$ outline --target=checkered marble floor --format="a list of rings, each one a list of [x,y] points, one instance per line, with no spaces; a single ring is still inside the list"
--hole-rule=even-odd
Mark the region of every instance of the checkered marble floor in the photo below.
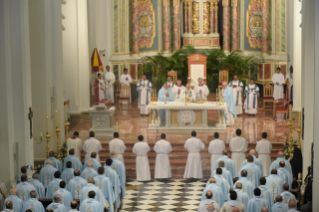
[[[135,180],[127,180],[126,187],[126,196],[123,200],[123,206],[120,212],[142,211],[146,211],[177,212],[181,211],[186,212],[192,212],[197,211],[200,201],[202,192],[208,179],[197,180],[199,179],[167,179],[165,180],[154,180],[146,182],[139,182]]]

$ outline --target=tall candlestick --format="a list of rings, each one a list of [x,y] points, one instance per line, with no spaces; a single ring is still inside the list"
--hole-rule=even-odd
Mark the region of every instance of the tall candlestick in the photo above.
[[[49,131],[49,126],[48,115],[46,118],[46,127],[48,133]]]
[[[301,129],[302,123],[302,117],[301,119],[302,116],[300,111],[299,113],[299,126]]]
[[[67,122],[68,118],[67,114],[68,112],[67,105],[65,105],[65,117]]]
[[[58,126],[58,111],[56,109],[56,126]]]
[[[292,105],[289,105],[289,119],[292,120],[292,116],[291,118],[292,114]]]

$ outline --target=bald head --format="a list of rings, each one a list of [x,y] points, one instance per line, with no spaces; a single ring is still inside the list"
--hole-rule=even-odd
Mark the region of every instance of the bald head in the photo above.
[[[290,199],[288,205],[289,209],[294,209],[296,206],[296,201],[294,199]]]
[[[11,188],[10,190],[10,194],[13,195],[17,195],[17,189],[15,188]]]
[[[93,161],[89,161],[87,165],[89,168],[93,168],[94,164],[94,162]]]
[[[212,191],[209,190],[207,191],[205,197],[206,195],[206,199],[212,199],[213,195]]]
[[[261,210],[261,212],[268,212],[268,208],[267,207],[263,207]]]
[[[284,153],[281,151],[279,151],[277,155],[277,157],[284,157]]]
[[[255,155],[256,153],[257,152],[253,149],[252,148],[249,152],[250,155]]]
[[[46,163],[47,164],[52,165],[52,161],[51,160],[47,160]]]
[[[240,212],[239,208],[235,207],[234,207],[232,211],[233,212]]]

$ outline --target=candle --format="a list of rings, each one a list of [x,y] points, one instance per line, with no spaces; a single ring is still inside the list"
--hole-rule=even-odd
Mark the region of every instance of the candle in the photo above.
[[[56,126],[58,126],[58,111],[56,109]]]
[[[94,126],[93,124],[92,130],[94,133],[95,129]]]
[[[65,105],[65,113],[66,123],[68,121],[68,117],[67,113],[68,113],[67,105]]]
[[[49,126],[48,115],[46,118],[46,127],[48,133],[49,131]]]
[[[292,112],[292,105],[290,105],[289,108],[289,119],[292,120],[291,114]]]
[[[117,133],[119,130],[119,128],[118,121],[116,127]]]

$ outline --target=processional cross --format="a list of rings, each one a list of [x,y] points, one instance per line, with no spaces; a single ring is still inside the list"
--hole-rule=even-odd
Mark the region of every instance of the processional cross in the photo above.
[[[31,107],[29,107],[28,120],[29,118],[30,126],[30,139],[31,139],[33,135],[32,124],[33,112]]]
[[[54,192],[54,193],[58,190],[56,186],[53,190]]]

